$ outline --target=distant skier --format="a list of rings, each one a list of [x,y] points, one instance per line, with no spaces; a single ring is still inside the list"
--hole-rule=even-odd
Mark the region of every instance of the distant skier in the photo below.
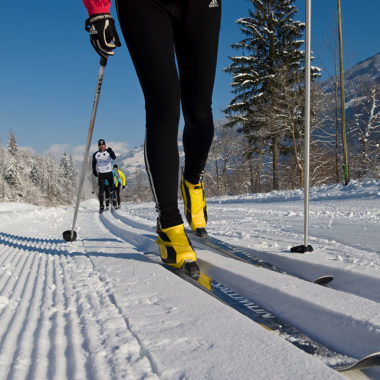
[[[214,132],[213,120],[211,107],[217,55],[221,13],[221,0],[115,0],[119,21],[145,97],[146,120],[145,163],[158,213],[157,224],[158,241],[161,257],[164,262],[178,268],[183,267],[187,273],[195,277],[200,273],[196,261],[196,255],[185,232],[182,218],[178,208],[177,192],[178,188],[179,157],[177,141],[181,102],[185,124],[183,135],[183,145],[185,153],[185,162],[181,184],[185,207],[185,215],[193,231],[202,236],[206,235],[207,210],[202,175],[206,163]],[[89,14],[85,29],[89,31],[91,44],[99,55],[107,57],[114,54],[114,49],[121,45],[110,10],[111,0],[83,0]]]
[[[114,180],[116,195],[116,204],[117,202],[116,208],[120,208],[121,204],[120,190],[125,188],[126,180],[124,173],[119,169],[117,164],[116,163],[113,167]]]
[[[116,204],[114,198],[114,192],[115,190],[113,178],[112,164],[111,160],[116,160],[116,155],[110,147],[106,148],[106,144],[104,139],[99,139],[98,144],[99,150],[93,154],[92,165],[93,175],[98,177],[99,193],[99,200],[100,206],[99,213],[102,213],[104,210],[104,203],[105,181],[107,180],[109,187],[109,191],[111,200]]]

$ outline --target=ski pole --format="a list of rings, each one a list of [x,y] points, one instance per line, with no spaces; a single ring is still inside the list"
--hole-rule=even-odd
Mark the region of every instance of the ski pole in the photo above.
[[[72,229],[63,232],[63,239],[71,242],[76,240],[77,236],[75,229],[76,222],[79,209],[80,200],[82,192],[84,180],[85,173],[88,157],[95,121],[101,89],[104,73],[105,67],[107,63],[107,58],[102,56],[100,59],[100,64],[98,78],[92,111],[85,150],[82,166],[77,196],[74,214],[72,226]]]
[[[305,22],[305,95],[305,113],[304,117],[305,129],[305,141],[304,164],[304,245],[301,245],[291,248],[291,252],[305,253],[313,251],[312,245],[308,245],[309,208],[309,185],[310,181],[309,177],[310,155],[310,93],[311,71],[311,0],[305,0]]]

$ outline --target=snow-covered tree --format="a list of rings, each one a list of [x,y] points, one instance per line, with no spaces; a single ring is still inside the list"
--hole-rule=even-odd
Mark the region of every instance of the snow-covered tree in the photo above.
[[[64,152],[62,158],[61,157],[60,168],[61,166],[63,176],[69,181],[73,181],[74,177],[74,169],[71,156],[68,156],[66,152]]]
[[[19,184],[17,167],[17,163],[15,159],[11,156],[8,156],[4,164],[4,177],[8,184],[14,186]]]
[[[5,155],[4,161],[3,176],[7,183],[12,186],[18,185],[20,182],[18,176],[18,150],[17,146],[16,139],[12,131],[10,129],[8,140],[7,151]]]
[[[12,130],[9,131],[8,144],[8,151],[11,156],[16,156],[18,149],[15,136],[14,135]]]
[[[249,16],[237,20],[245,37],[242,41],[231,46],[243,53],[238,56],[230,57],[232,64],[224,70],[233,76],[232,84],[234,97],[225,111],[229,120],[230,126],[238,124],[251,143],[253,154],[261,154],[263,143],[266,150],[272,153],[273,171],[273,188],[278,190],[279,184],[278,174],[279,170],[278,162],[280,154],[286,153],[289,142],[289,137],[286,133],[283,123],[273,123],[273,118],[284,113],[283,107],[277,108],[279,99],[284,92],[284,85],[288,92],[302,99],[303,75],[303,62],[304,52],[300,49],[303,43],[302,36],[304,24],[294,19],[297,10],[294,4],[294,0],[251,0],[254,10],[249,9]],[[296,123],[301,124],[303,119],[298,111]]]
[[[355,161],[352,165],[355,173],[357,177],[372,177],[374,174],[379,177],[380,171],[380,85],[372,85],[358,84],[358,101],[359,105],[356,109],[353,119],[353,123],[349,131],[350,137],[354,138],[357,148],[353,150],[357,152]],[[373,173],[374,170],[377,174]]]
[[[41,176],[40,169],[37,163],[38,162],[33,161],[32,164],[30,172],[30,179],[32,183],[34,186],[38,186],[40,184],[41,180]]]
[[[242,159],[241,150],[245,136],[239,135],[236,129],[220,126],[216,131],[213,143],[211,147],[206,167],[205,178],[208,184],[207,187],[210,191],[210,184],[215,195],[223,195],[230,192],[231,187],[228,180],[232,173],[240,166]]]
[[[2,143],[1,138],[0,141],[0,183],[1,189],[0,187],[1,195],[1,199],[4,200],[5,192],[5,187],[4,170],[5,152]]]
[[[133,175],[130,175],[127,182],[126,191],[121,193],[122,200],[127,200],[135,202],[148,201],[152,200],[152,194],[148,178],[146,172],[138,168]]]
[[[64,194],[65,198],[69,199],[73,199],[74,197],[76,178],[76,170],[74,166],[73,160],[71,155],[67,155],[64,151],[60,164],[60,171],[61,175],[58,180],[64,190]]]
[[[71,156],[66,155],[61,168],[53,156],[45,156],[36,154],[28,150],[18,148],[14,134],[10,131],[7,147],[3,147],[0,139],[0,200],[5,201],[20,201],[47,206],[72,203],[76,193],[75,191],[77,175],[73,160]]]

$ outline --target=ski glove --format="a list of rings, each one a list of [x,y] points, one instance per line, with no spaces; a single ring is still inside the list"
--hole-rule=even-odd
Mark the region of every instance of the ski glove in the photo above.
[[[125,186],[122,186],[122,189],[125,189]]]
[[[113,152],[112,148],[109,147],[105,150],[110,154],[114,153]]]
[[[98,175],[97,171],[93,171],[93,175],[96,177],[98,177]]]
[[[121,46],[121,44],[116,29],[114,20],[109,13],[102,13],[93,15],[88,18],[85,23],[85,29],[89,32],[90,36],[90,40],[96,52],[102,57],[107,58],[111,55],[114,55],[114,49]]]

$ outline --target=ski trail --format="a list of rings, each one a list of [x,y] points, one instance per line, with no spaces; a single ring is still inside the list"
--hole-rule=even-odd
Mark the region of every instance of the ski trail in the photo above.
[[[7,291],[8,284],[14,280],[14,276],[18,274],[13,274],[14,269],[16,271],[19,266],[20,261],[24,261],[26,257],[22,255],[18,255],[16,250],[12,250],[12,248],[6,250],[10,253],[3,254],[4,258],[4,263],[2,263],[1,268],[2,273],[0,279],[0,295],[6,293]]]
[[[85,378],[87,374],[86,367],[86,353],[80,348],[84,346],[84,338],[82,335],[81,330],[82,330],[80,317],[77,311],[78,309],[78,305],[75,297],[70,296],[72,293],[72,286],[70,282],[66,280],[61,284],[63,293],[67,322],[65,328],[64,335],[67,336],[67,345],[64,354],[66,356],[68,365],[67,378],[72,379],[81,379]],[[69,278],[68,267],[61,262],[61,267],[64,280],[65,279]]]
[[[54,255],[48,255],[45,262],[44,271],[42,278],[43,283],[41,289],[40,312],[36,320],[36,327],[33,333],[33,340],[35,343],[32,348],[31,354],[32,362],[28,370],[26,378],[30,379],[47,377],[49,362],[47,358],[51,345],[49,337],[49,332],[51,328],[51,312],[49,309],[52,304],[53,293],[55,286],[53,283],[54,259]]]
[[[136,378],[141,376],[139,372],[144,373],[144,378],[147,376],[153,379],[160,375],[157,366],[152,356],[139,337],[137,332],[133,330],[132,325],[117,301],[117,297],[111,286],[109,286],[110,281],[107,278],[96,271],[96,265],[91,258],[92,255],[96,257],[96,252],[89,252],[92,248],[92,243],[83,242],[83,251],[86,256],[93,267],[94,274],[103,286],[99,287],[97,297],[92,299],[92,302],[102,302],[95,307],[104,309],[104,305],[109,304],[114,310],[116,314],[112,323],[114,325],[119,325],[120,331],[117,333],[126,340],[128,344],[122,343],[121,350],[122,355],[119,358],[118,355],[113,355],[113,362],[110,361],[110,367],[115,368],[121,367],[117,373],[122,373],[125,366],[124,360],[126,360],[134,365],[128,371],[126,375]],[[114,239],[114,235],[112,234],[100,223],[98,214],[93,217],[92,223],[96,222],[97,226],[103,230],[102,236],[108,235]],[[116,247],[125,247],[125,243],[117,239],[113,245]],[[147,368],[153,373],[148,375],[146,372]],[[135,366],[137,370],[134,370]]]
[[[112,215],[108,213],[99,218],[103,223],[106,228],[113,234],[121,238],[125,241],[125,245],[130,243],[138,249],[144,252],[144,249],[148,246],[152,246],[145,240],[149,239],[153,239],[151,234],[143,233],[141,229],[146,230],[152,229],[150,227],[139,223],[124,217],[122,217],[116,213]],[[261,312],[266,314],[267,312],[263,310],[256,307],[255,312],[259,313]],[[337,360],[338,356],[334,356],[333,360]],[[328,359],[326,356],[326,362]]]
[[[31,212],[31,228],[27,235],[16,235],[9,232],[0,233],[0,380],[23,379],[70,379],[79,380],[87,378],[103,380],[121,378],[135,378],[158,379],[154,361],[130,327],[127,320],[122,314],[107,278],[98,273],[89,255],[81,242],[69,244],[53,237],[60,236],[64,226],[58,223],[50,224],[48,218],[41,218],[37,222]],[[10,222],[6,231],[18,230]]]
[[[101,326],[97,320],[98,316],[97,313],[98,309],[91,299],[95,296],[91,289],[95,284],[89,280],[93,269],[87,258],[83,258],[83,260],[71,259],[71,265],[65,265],[62,270],[65,275],[64,286],[66,289],[67,299],[72,298],[74,305],[75,315],[72,314],[72,319],[77,321],[82,342],[81,343],[87,353],[85,361],[85,365],[86,377],[96,379],[106,379],[110,378],[110,374],[107,369],[107,365],[102,345],[98,343],[102,341]],[[74,272],[70,272],[75,264],[77,270]],[[76,262],[73,266],[73,261]]]
[[[27,238],[14,236],[14,246],[20,247],[22,246],[26,249],[15,248],[16,255],[23,258],[14,268],[13,281],[9,281],[1,291],[2,295],[7,294],[13,307],[7,308],[6,312],[1,315],[0,324],[5,331],[0,331],[1,335],[0,353],[2,369],[1,373],[8,379],[31,378],[65,378],[65,357],[61,351],[65,345],[64,339],[57,340],[57,336],[62,334],[63,318],[58,315],[60,300],[59,288],[54,284],[59,282],[59,273],[57,273],[57,267],[60,257],[55,247],[55,243],[51,244],[45,239],[31,239],[32,243],[27,243]],[[45,254],[46,250],[52,253]],[[60,359],[56,360],[56,354]]]
[[[11,360],[12,365],[8,377],[10,379],[20,379],[26,377],[28,367],[31,365],[32,359],[32,352],[33,332],[37,325],[42,299],[41,295],[43,286],[43,281],[44,259],[36,261],[36,265],[37,269],[30,271],[30,275],[34,277],[34,281],[30,279],[30,283],[26,282],[27,291],[23,296],[29,305],[25,304],[24,309],[17,313],[18,320],[12,330],[19,330],[19,334],[17,338],[17,343],[15,351]]]
[[[76,245],[76,251],[71,253],[74,258],[76,268],[87,268],[87,270],[82,272],[84,278],[76,277],[69,283],[78,284],[83,282],[86,287],[93,290],[89,291],[78,287],[78,295],[82,298],[80,304],[83,308],[84,303],[88,304],[86,311],[91,311],[96,319],[103,315],[103,323],[98,326],[99,335],[98,340],[103,341],[103,350],[110,351],[105,355],[106,359],[104,366],[112,370],[108,378],[124,377],[157,379],[157,367],[149,352],[144,346],[136,333],[132,329],[127,317],[123,314],[118,304],[116,296],[113,291],[110,280],[105,276],[100,274],[97,270],[96,265],[91,257],[99,254],[107,256],[106,252],[92,250],[92,243],[88,243],[83,240],[82,246]],[[88,343],[92,353],[98,351],[99,343],[92,344],[90,339],[93,332],[91,327],[91,335],[88,333]],[[98,215],[92,213],[89,217],[86,223],[92,224],[99,219]],[[115,240],[111,246],[117,246],[124,245],[120,241]],[[91,324],[93,318],[87,319],[83,325],[87,326]],[[115,333],[110,336],[110,328],[114,329]],[[99,231],[96,231],[94,235],[99,237]],[[99,375],[99,379],[107,378]],[[86,312],[82,314],[86,318]],[[86,298],[82,297],[86,293]],[[104,236],[104,232],[100,235]]]
[[[329,305],[328,298],[337,296],[337,290],[324,288],[289,276],[261,269],[238,261],[234,262],[220,255],[216,255],[205,249],[198,249],[199,258],[204,260],[210,264],[210,270],[204,269],[205,273],[215,280],[219,280],[249,299],[288,321],[323,343],[337,351],[353,356],[363,356],[371,352],[377,351],[377,340],[375,336],[378,331],[379,321],[377,317],[379,308],[378,303],[346,293],[339,292],[339,299],[334,306]],[[130,226],[128,219],[114,215],[117,219],[110,216],[102,216],[102,220],[113,233],[118,234],[120,221],[124,222],[124,229],[131,230],[143,227],[133,221]],[[354,340],[357,352],[350,351],[349,345],[342,342],[338,342],[330,338],[336,330],[341,330],[341,336],[349,341]],[[300,316],[309,314],[318,315],[319,321],[328,320],[330,323],[316,333],[315,321]],[[360,311],[361,307],[371,312],[368,319],[364,318]],[[124,236],[129,240],[131,234],[124,230]],[[297,288],[302,286],[303,294],[298,294]],[[273,284],[278,282],[282,285],[278,289]],[[140,231],[140,240],[144,238]],[[139,246],[144,246],[140,241]],[[144,226],[144,230],[150,228]],[[288,288],[284,293],[284,287]],[[341,314],[344,308],[345,313]],[[236,269],[231,270],[232,266]]]
[[[325,379],[340,377],[316,360],[306,356],[294,347],[248,322],[245,317],[225,312],[225,306],[189,290],[187,284],[168,274],[162,268],[146,261],[139,251],[149,247],[157,248],[153,241],[155,233],[144,232],[140,235],[120,222],[115,222],[109,213],[111,225],[103,224],[97,213],[84,207],[79,214],[77,229],[79,239],[72,243],[62,241],[62,231],[71,225],[71,214],[64,215],[61,209],[51,209],[23,215],[13,220],[9,219],[1,228],[0,239],[0,380],[39,379],[100,379],[142,379],[203,378],[233,378],[237,372],[239,378],[250,378],[249,368],[259,368],[262,373],[275,374],[272,363],[260,363],[264,351],[268,357],[276,351],[276,362],[285,357],[294,359],[299,364],[310,361],[310,369],[298,365],[287,370],[294,375],[302,373],[311,374],[310,378],[318,378],[316,374],[326,373]],[[253,349],[241,348],[243,340],[256,341],[260,342]],[[117,238],[119,232],[127,233],[127,242]],[[224,338],[215,337],[215,322]],[[235,361],[235,366],[230,366],[230,360]],[[236,323],[231,324],[230,315]],[[196,366],[203,361],[204,365]]]
[[[259,245],[253,245],[241,246],[241,241],[235,238],[229,238],[224,235],[216,234],[211,234],[210,238],[216,238],[231,248],[241,252],[248,257],[252,256],[267,261],[277,266],[288,273],[311,281],[320,276],[327,274],[334,276],[334,280],[329,286],[330,288],[353,294],[376,302],[380,302],[380,294],[377,290],[380,285],[380,279],[376,271],[371,270],[370,266],[363,271],[353,266],[343,265],[342,261],[348,261],[341,258],[342,252],[349,256],[362,255],[362,252],[341,244],[334,242],[329,249],[324,262],[319,258],[313,261],[314,254],[305,255],[303,254],[293,254],[281,251],[277,248],[263,248]],[[152,223],[147,219],[143,218],[131,217],[129,212],[121,211],[117,211],[112,215],[117,219],[124,223],[137,229],[152,230]],[[372,254],[367,252],[367,256],[371,262]],[[367,259],[360,260],[365,263]],[[299,241],[303,240],[299,236]]]

